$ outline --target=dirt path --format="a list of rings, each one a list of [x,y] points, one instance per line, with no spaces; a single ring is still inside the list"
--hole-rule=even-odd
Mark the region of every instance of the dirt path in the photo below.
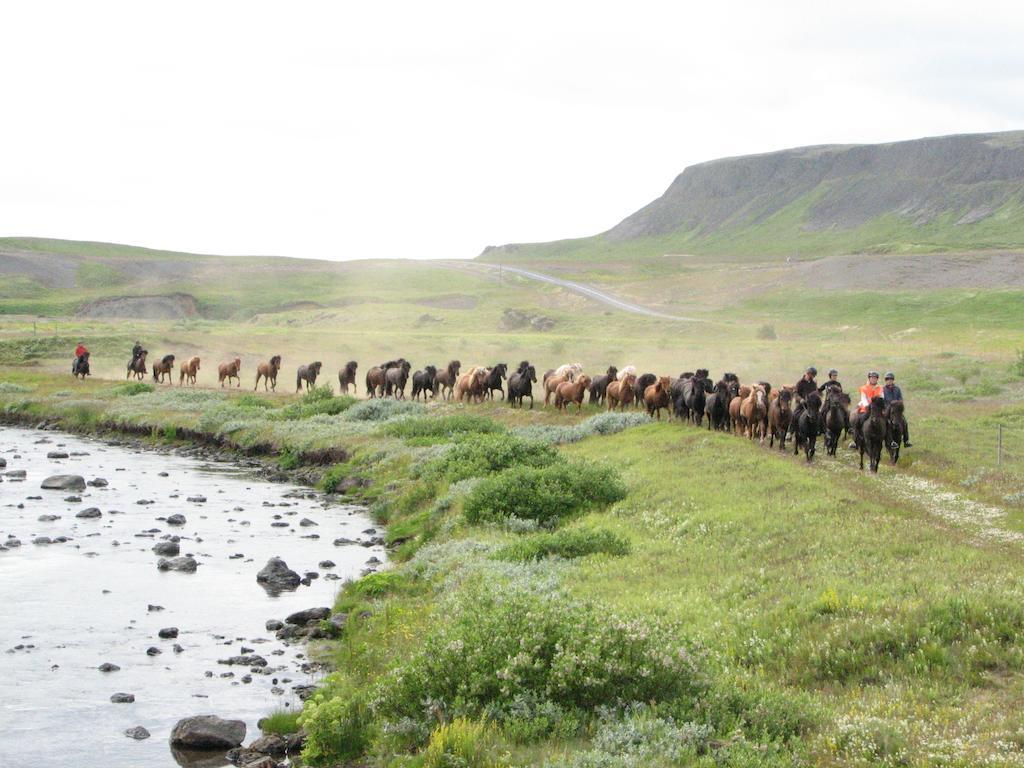
[[[507,272],[515,275],[561,287],[600,303],[622,311],[645,316],[684,322],[708,322],[700,318],[672,315],[664,313],[620,299],[605,292],[585,284],[553,277],[540,273],[516,267],[502,266],[473,262],[445,262],[437,261],[432,263],[451,268],[463,268],[478,271],[483,270]]]

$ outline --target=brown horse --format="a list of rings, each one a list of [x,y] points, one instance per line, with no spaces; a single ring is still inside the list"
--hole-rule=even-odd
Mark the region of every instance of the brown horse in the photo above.
[[[358,366],[357,361],[349,361],[343,369],[339,370],[338,376],[339,384],[339,393],[344,394],[348,394],[348,387],[352,386],[353,394],[357,394],[356,377],[356,373]]]
[[[573,381],[578,374],[573,370],[567,369],[565,373],[560,374],[555,371],[548,372],[543,379],[543,385],[545,392],[545,406],[549,405],[550,398],[555,395],[558,388],[561,384]]]
[[[257,367],[257,374],[254,391],[258,389],[258,385],[261,379],[264,381],[265,391],[267,391],[269,382],[270,388],[276,391],[276,379],[282,363],[282,359],[280,355],[276,355],[271,357],[269,361],[260,363]]]
[[[197,373],[200,369],[200,357],[196,356],[190,358],[179,367],[179,387],[188,384],[195,386]]]
[[[769,445],[773,448],[775,438],[778,437],[780,441],[780,450],[785,450],[785,443],[792,415],[792,404],[793,392],[788,388],[783,388],[772,401],[768,411],[768,431],[770,439]]]
[[[134,377],[139,380],[143,380],[147,372],[146,362],[148,351],[143,349],[137,357],[128,363],[126,379]]]
[[[474,366],[466,373],[460,375],[453,391],[453,398],[460,401],[465,397],[469,401],[483,402],[487,378],[490,372],[488,368],[480,366]]]
[[[366,389],[367,395],[371,398],[384,397],[388,386],[388,373],[391,369],[400,367],[407,364],[403,357],[398,359],[386,362],[380,365],[371,367],[367,372],[365,379]]]
[[[648,415],[653,416],[655,415],[660,422],[660,410],[663,408],[667,410],[669,421],[672,417],[672,412],[670,408],[669,409],[671,380],[669,377],[663,376],[658,379],[656,383],[645,388],[643,395],[643,399]]]
[[[623,379],[614,381],[609,383],[606,393],[607,410],[613,410],[618,406],[622,411],[634,401],[633,387],[636,381],[636,374],[628,373]]]
[[[168,384],[173,384],[171,373],[174,365],[175,355],[166,355],[158,362],[153,364],[153,380],[158,383],[163,383],[165,376]]]
[[[751,390],[750,386],[742,386],[739,391],[741,393],[733,397],[729,400],[728,412],[732,430],[737,435],[745,434],[746,430],[746,423],[742,414],[742,404],[749,395]]]
[[[566,410],[569,403],[577,403],[577,413],[581,412],[584,396],[591,383],[590,377],[581,373],[575,381],[565,381],[556,388],[555,407],[561,410]]]
[[[445,369],[438,372],[435,379],[435,385],[440,389],[443,399],[448,399],[453,396],[454,388],[458,380],[461,364],[460,360],[451,360]]]
[[[223,388],[226,379],[229,386],[231,378],[235,378],[237,382],[236,386],[240,388],[240,378],[239,374],[240,370],[241,362],[240,358],[237,358],[228,363],[221,363],[218,367],[219,382]]]
[[[740,407],[740,418],[745,426],[746,434],[752,441],[756,437],[763,443],[765,435],[765,421],[767,414],[767,397],[765,387],[759,384],[752,387],[748,396],[742,400]]]

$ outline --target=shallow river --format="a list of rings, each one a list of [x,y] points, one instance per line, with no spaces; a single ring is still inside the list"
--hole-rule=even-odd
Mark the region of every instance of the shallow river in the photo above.
[[[257,480],[231,465],[121,447],[59,433],[0,427],[0,455],[7,463],[0,474],[26,470],[23,482],[4,475],[0,484],[0,677],[5,693],[0,701],[0,766],[175,766],[167,741],[174,723],[183,716],[210,713],[248,723],[247,743],[257,736],[256,720],[275,710],[300,704],[293,686],[314,683],[317,672],[303,670],[305,644],[286,645],[265,629],[266,620],[314,606],[330,606],[343,580],[360,575],[370,557],[385,559],[382,547],[332,543],[339,537],[367,542],[372,524],[362,508],[330,502],[306,488]],[[300,574],[317,571],[320,577],[292,592],[271,596],[256,582],[256,573],[275,555]],[[192,554],[200,564],[196,573],[158,572],[152,546],[171,534],[181,536],[181,555]],[[79,474],[87,480],[104,477],[110,485],[77,491],[40,490],[42,479],[55,474]],[[266,658],[274,674],[254,674],[250,683],[240,681],[250,668],[218,664],[218,660],[241,654],[243,646]],[[153,735],[140,742],[125,736],[125,730],[142,725]],[[76,519],[76,512],[97,506],[103,515],[94,519]],[[177,512],[187,517],[184,526],[171,527],[162,519]],[[135,703],[111,703],[112,694],[134,693]],[[68,536],[66,543],[33,544],[35,538]],[[179,627],[177,639],[159,639],[159,629]],[[121,670],[103,673],[97,668],[107,661]],[[67,459],[47,459],[55,450],[73,454]],[[304,517],[317,525],[299,526]],[[146,655],[155,646],[161,654]]]

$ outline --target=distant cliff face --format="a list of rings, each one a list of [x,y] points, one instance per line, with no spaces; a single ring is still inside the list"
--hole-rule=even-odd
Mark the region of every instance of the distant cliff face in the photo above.
[[[1008,133],[951,136],[877,145],[819,146],[717,160],[689,167],[675,179],[663,195],[601,235],[579,241],[564,241],[564,251],[578,255],[654,254],[658,251],[752,254],[812,253],[817,247],[822,254],[861,250],[929,250],[1024,246],[1024,131]],[[554,243],[489,248],[483,258],[557,256],[561,249]]]

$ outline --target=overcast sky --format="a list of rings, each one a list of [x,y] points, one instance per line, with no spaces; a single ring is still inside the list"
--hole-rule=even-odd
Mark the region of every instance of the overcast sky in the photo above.
[[[657,196],[686,165],[716,158],[809,144],[878,142],[944,134],[1024,128],[1024,17],[1019,3],[794,3],[408,2],[375,3],[317,2],[31,2],[3,4],[0,55],[0,233],[111,241],[182,250],[345,259],[372,257],[473,257],[487,244],[580,236],[602,231]]]

